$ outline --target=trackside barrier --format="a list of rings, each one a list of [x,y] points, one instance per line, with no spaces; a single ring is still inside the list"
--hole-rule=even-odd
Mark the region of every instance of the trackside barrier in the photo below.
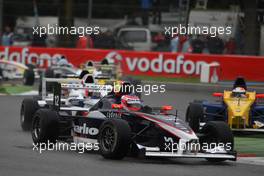
[[[202,83],[217,83],[219,80],[220,71],[219,66],[220,66],[219,63],[212,63],[210,64],[203,64],[201,68],[200,81]]]
[[[233,80],[238,76],[243,76],[246,80],[253,81],[264,81],[264,57],[231,55],[219,55],[197,54],[187,54],[163,52],[142,52],[118,50],[85,49],[48,48],[20,47],[0,47],[0,58],[16,61],[22,63],[37,63],[39,66],[44,68],[51,65],[56,62],[57,58],[63,55],[67,57],[69,61],[76,66],[79,66],[89,60],[100,61],[104,58],[107,58],[109,62],[116,63],[121,63],[121,67],[124,75],[141,75],[155,77],[155,76],[166,77],[198,78],[203,70],[202,65],[206,64],[219,63],[218,80]]]

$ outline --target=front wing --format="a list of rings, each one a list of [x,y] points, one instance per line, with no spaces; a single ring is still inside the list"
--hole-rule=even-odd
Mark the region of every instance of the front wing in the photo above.
[[[237,157],[235,152],[233,153],[199,153],[180,153],[166,152],[150,151],[146,151],[145,154],[145,156],[158,157],[178,158],[206,158],[221,159],[225,159],[235,161]]]
[[[237,153],[235,152],[190,152],[176,151],[177,152],[171,151],[159,151],[161,150],[157,147],[146,147],[141,145],[137,145],[139,149],[144,149],[142,150],[145,156],[153,157],[157,157],[176,158],[205,158],[220,159],[224,159],[229,160],[236,161],[237,157]]]

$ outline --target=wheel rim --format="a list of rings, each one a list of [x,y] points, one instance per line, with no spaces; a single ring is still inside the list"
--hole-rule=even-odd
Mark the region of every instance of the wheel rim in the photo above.
[[[24,112],[25,110],[24,111],[24,106],[22,106],[20,114],[21,124],[23,124],[25,120]]]
[[[107,127],[103,129],[102,134],[101,143],[104,151],[112,151],[114,147],[115,143],[116,136],[114,131],[111,127]]]
[[[36,116],[34,121],[33,125],[32,129],[33,127],[33,133],[36,139],[38,139],[40,134],[40,129],[41,131],[40,126],[40,121],[39,117]]]

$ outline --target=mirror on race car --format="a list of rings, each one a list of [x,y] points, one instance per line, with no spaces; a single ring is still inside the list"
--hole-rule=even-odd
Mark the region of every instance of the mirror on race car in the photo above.
[[[212,94],[214,97],[223,97],[223,93],[220,93],[216,92]]]
[[[123,106],[120,104],[112,104],[112,109],[123,109]]]
[[[264,94],[256,94],[256,98],[264,98]]]
[[[161,110],[162,109],[164,111],[169,111],[173,109],[173,108],[174,107],[170,106],[166,105],[168,106],[162,106]]]

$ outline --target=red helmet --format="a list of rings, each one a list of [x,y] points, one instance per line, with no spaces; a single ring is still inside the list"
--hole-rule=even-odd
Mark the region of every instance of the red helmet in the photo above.
[[[121,98],[121,103],[125,110],[126,109],[132,111],[139,111],[142,107],[142,103],[140,99],[138,98],[140,97],[129,95],[123,95]]]

